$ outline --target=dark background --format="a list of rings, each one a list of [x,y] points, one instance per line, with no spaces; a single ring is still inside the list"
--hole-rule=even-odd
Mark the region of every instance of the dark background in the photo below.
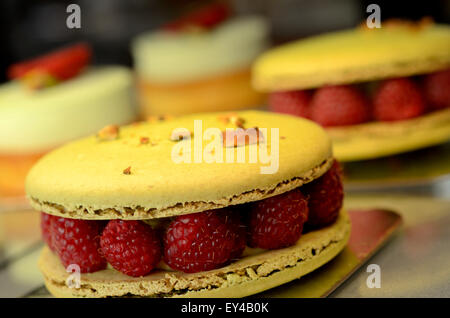
[[[76,0],[0,0],[0,82],[5,81],[6,68],[12,63],[55,49],[65,44],[82,40],[89,42],[94,48],[94,63],[101,64],[115,63],[132,65],[129,46],[131,38],[141,32],[153,29],[189,10],[210,1],[168,0]],[[373,2],[381,6],[381,20],[397,17],[416,20],[429,15],[437,22],[450,24],[450,0],[406,1],[392,1],[322,0],[229,0],[237,14],[258,13],[267,16],[272,24],[272,43],[280,43],[293,39],[336,29],[352,27],[367,19],[366,7]],[[66,6],[71,3],[78,3],[81,8],[81,29],[67,29],[66,24]]]

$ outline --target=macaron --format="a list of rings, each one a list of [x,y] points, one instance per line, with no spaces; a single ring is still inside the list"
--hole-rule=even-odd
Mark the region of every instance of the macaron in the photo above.
[[[309,118],[325,127],[333,141],[334,155],[341,161],[352,161],[378,158],[414,150],[447,142],[450,138],[450,97],[448,93],[450,78],[450,29],[448,25],[436,24],[426,18],[417,22],[397,20],[386,21],[381,24],[381,28],[370,29],[364,25],[356,28],[322,34],[279,46],[261,55],[253,65],[253,84],[256,89],[269,93],[269,108],[274,111]]]
[[[331,142],[325,131],[318,125],[306,119],[260,111],[243,111],[234,113],[214,113],[190,115],[176,118],[156,118],[122,127],[108,127],[89,137],[68,144],[44,156],[28,174],[26,185],[27,195],[32,206],[42,213],[43,237],[47,245],[42,252],[39,265],[49,292],[58,297],[98,297],[121,296],[161,297],[241,297],[255,294],[298,278],[318,268],[336,256],[346,246],[350,231],[350,221],[342,206],[343,194],[339,167],[332,155]],[[72,272],[65,270],[72,264],[78,265],[81,272],[78,288],[66,283]]]

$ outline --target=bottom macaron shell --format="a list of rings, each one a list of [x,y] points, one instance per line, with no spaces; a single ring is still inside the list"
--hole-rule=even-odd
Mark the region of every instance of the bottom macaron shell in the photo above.
[[[123,296],[156,297],[240,297],[252,295],[269,289],[299,278],[318,268],[333,259],[346,245],[350,235],[350,221],[346,212],[342,210],[335,223],[322,229],[304,234],[295,245],[283,249],[268,251],[258,254],[245,257],[227,266],[215,270],[190,274],[172,271],[158,270],[147,276],[135,278],[124,275],[112,269],[108,269],[88,274],[81,274],[81,288],[69,288],[65,283],[70,274],[64,268],[57,257],[46,246],[42,252],[39,262],[40,269],[44,276],[46,288],[56,297],[118,297]]]
[[[326,129],[333,141],[333,150],[334,156],[341,162],[373,159],[415,150],[440,144],[450,140],[450,108],[411,119],[402,121],[388,122],[377,122],[345,127],[337,127]]]

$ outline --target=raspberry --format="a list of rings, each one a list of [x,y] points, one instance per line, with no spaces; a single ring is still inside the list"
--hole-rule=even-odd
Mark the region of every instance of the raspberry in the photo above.
[[[100,246],[99,240],[103,226],[103,222],[97,221],[84,220],[55,217],[50,224],[51,234],[51,238],[55,251],[58,255],[63,265],[66,267],[71,264],[77,264],[80,268],[81,273],[89,273],[104,269],[106,266],[106,261],[99,252]]]
[[[237,214],[232,212],[228,209],[222,209],[218,211],[212,210],[183,216],[179,216],[171,222],[165,234],[164,241],[164,260],[171,268],[189,273],[211,270],[222,266],[241,255],[245,247],[245,230]]]
[[[41,213],[41,231],[43,240],[52,251],[56,251],[52,241],[51,230],[51,224],[55,218],[56,220],[57,218],[58,217],[42,212]]]
[[[423,81],[423,86],[425,97],[431,109],[441,109],[445,108],[450,107],[450,69],[426,75]]]
[[[309,110],[310,94],[306,91],[300,90],[298,91],[275,92],[269,95],[269,99],[268,101],[270,110],[276,112],[280,113],[284,113],[296,116],[308,118],[309,116]]]
[[[313,95],[310,106],[310,116],[312,120],[323,126],[342,126],[359,124],[370,120],[371,112],[368,101],[362,93],[354,87],[341,85],[342,86],[326,86],[318,89]]]
[[[307,201],[298,187],[297,189],[269,198],[253,203],[250,211],[248,240],[249,246],[267,249],[276,249],[286,247],[295,244],[301,236],[303,225],[308,217],[308,210]]]
[[[377,120],[384,121],[390,121],[403,120],[419,116],[425,112],[425,102],[419,87],[411,80],[406,78],[400,78],[396,79],[390,79],[382,82],[374,96],[374,115]]]
[[[161,259],[161,244],[154,230],[148,225],[140,221],[111,220],[103,231],[100,242],[102,252],[109,264],[117,270],[127,275],[135,277],[143,276],[152,271]]]
[[[211,29],[218,25],[229,17],[231,13],[230,7],[223,3],[214,3],[198,9],[178,19],[163,26],[164,30],[174,31],[178,31],[190,26],[198,26],[207,29]]]
[[[302,187],[303,192],[309,197],[308,200],[309,215],[307,223],[307,226],[311,228],[316,228],[328,225],[334,222],[337,218],[343,202],[343,186],[341,178],[342,173],[338,162],[336,160],[332,167],[321,177],[307,184]]]
[[[49,74],[59,80],[66,80],[76,76],[89,62],[92,54],[90,46],[85,43],[79,43],[65,48],[60,49],[39,57],[12,65],[8,70],[8,74],[11,79],[21,78],[31,71],[36,70],[40,70]]]
[[[229,214],[230,219],[231,217],[231,221],[234,225],[234,230],[237,235],[235,241],[235,243],[230,255],[230,260],[235,260],[239,258],[243,252],[246,246],[246,227],[244,222],[244,218],[240,213],[234,212]]]

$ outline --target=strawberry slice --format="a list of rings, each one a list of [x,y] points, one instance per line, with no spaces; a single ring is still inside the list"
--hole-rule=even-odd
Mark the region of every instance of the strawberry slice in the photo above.
[[[187,27],[196,26],[207,29],[211,29],[229,17],[231,13],[230,7],[222,3],[213,3],[213,4],[203,7],[188,14],[172,22],[168,23],[163,26],[163,29],[171,31],[179,31]]]
[[[28,74],[38,72],[47,74],[55,78],[56,80],[61,81],[66,80],[75,76],[89,63],[91,56],[91,48],[85,43],[81,43],[61,49],[39,57],[26,61],[11,65],[8,70],[8,77],[11,79],[15,79],[22,78]]]

